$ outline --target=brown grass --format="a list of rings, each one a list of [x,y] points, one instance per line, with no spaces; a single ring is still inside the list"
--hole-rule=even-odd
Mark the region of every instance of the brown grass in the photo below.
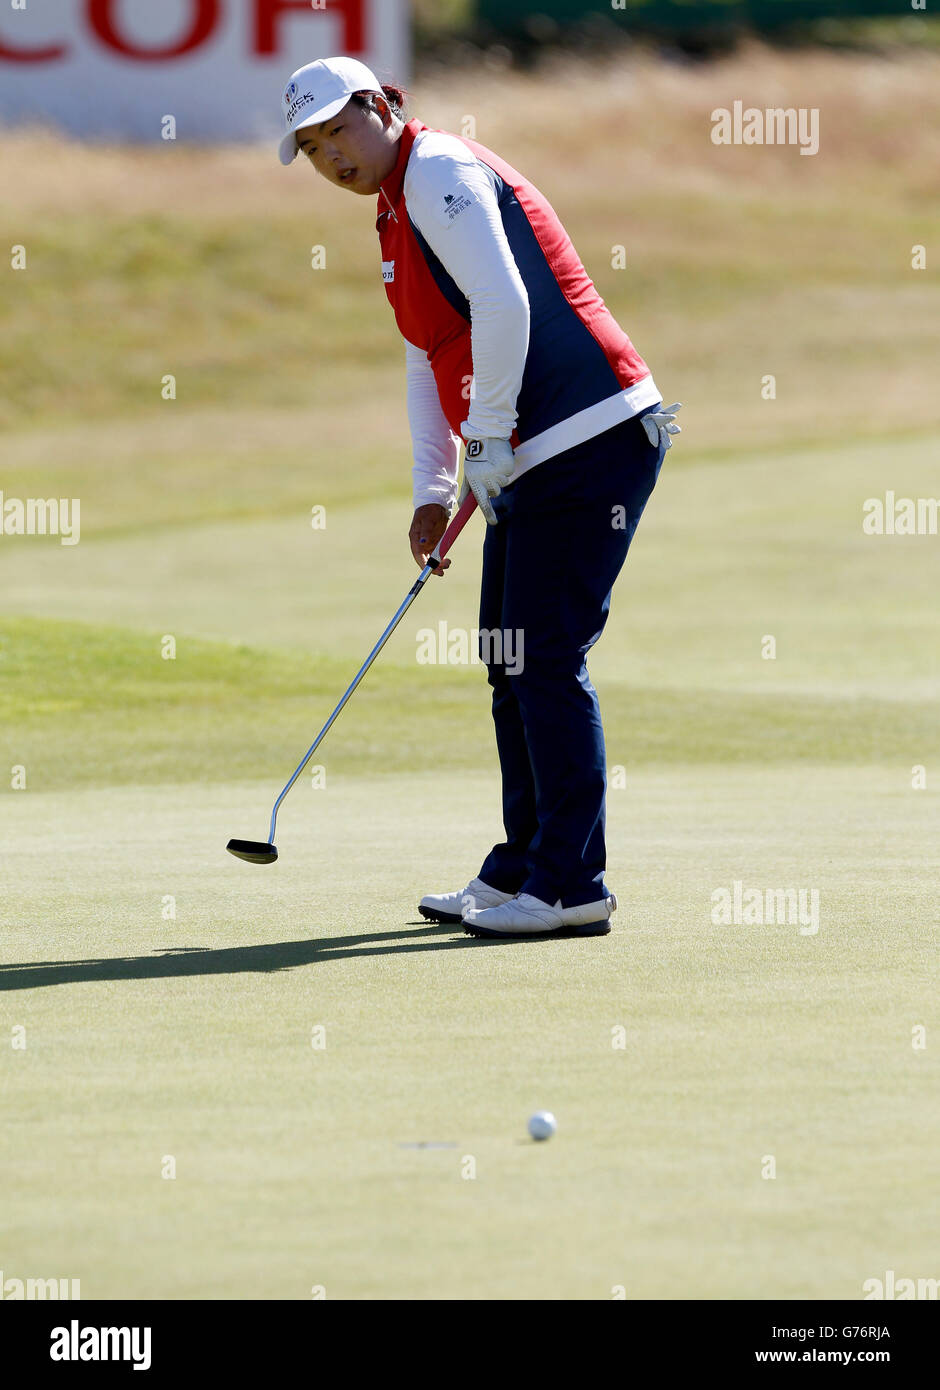
[[[459,131],[465,116],[476,118],[476,136],[530,176],[552,200],[603,294],[647,357],[663,390],[687,401],[685,457],[750,441],[771,445],[846,434],[889,437],[934,425],[940,301],[935,269],[940,230],[935,174],[940,165],[940,56],[909,51],[895,57],[808,51],[779,52],[755,46],[710,65],[618,60],[600,68],[560,59],[531,76],[471,69],[415,82],[415,110],[430,124]],[[153,446],[171,420],[155,386],[164,370],[180,375],[180,399],[171,409],[185,415],[194,461],[216,440],[219,412],[254,440],[251,416],[280,419],[291,441],[312,409],[330,439],[354,428],[373,447],[389,421],[384,404],[364,419],[357,403],[401,401],[401,344],[378,281],[372,204],[328,190],[304,167],[280,168],[272,145],[91,147],[37,131],[8,135],[0,145],[0,238],[28,245],[32,269],[7,280],[2,317],[0,427],[63,431],[85,422],[104,432],[117,420],[145,426]],[[821,150],[811,159],[788,147],[717,147],[710,141],[711,111],[740,99],[746,104],[819,107]],[[329,272],[312,274],[308,254],[314,242],[327,246]],[[778,402],[763,402],[758,385],[767,372],[778,376]],[[928,271],[910,269],[911,246],[928,246]],[[627,270],[611,268],[611,248],[626,246]],[[75,459],[88,459],[91,446],[84,433],[75,437]],[[7,435],[6,461],[19,458],[17,442]]]
[[[895,57],[822,51],[777,51],[754,44],[723,60],[703,65],[619,59],[603,68],[559,58],[530,75],[476,70],[414,82],[413,113],[433,126],[457,130],[467,114],[476,119],[477,136],[546,188],[560,203],[572,195],[596,196],[606,188],[633,201],[639,188],[679,191],[707,196],[771,194],[785,185],[791,195],[810,200],[827,192],[838,197],[854,184],[870,192],[874,183],[895,198],[936,200],[940,149],[940,54],[907,50]],[[84,146],[38,130],[27,134],[7,132],[0,150],[0,170],[7,215],[40,213],[197,211],[205,217],[255,214],[266,199],[280,213],[315,209],[326,217],[349,208],[321,207],[306,169],[283,171],[270,144],[217,147],[162,145],[146,147]],[[711,110],[740,98],[746,105],[819,107],[822,137],[820,155],[799,158],[794,150],[714,146],[709,139]]]

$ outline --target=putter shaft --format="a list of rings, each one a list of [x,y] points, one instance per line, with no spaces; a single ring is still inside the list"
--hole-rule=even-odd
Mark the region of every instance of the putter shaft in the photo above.
[[[274,804],[270,821],[269,844],[274,844],[277,814],[282,802],[365,675],[432,573],[439,565],[469,519],[476,506],[474,495],[470,492],[459,508],[421,573],[326,722],[279,794]]]

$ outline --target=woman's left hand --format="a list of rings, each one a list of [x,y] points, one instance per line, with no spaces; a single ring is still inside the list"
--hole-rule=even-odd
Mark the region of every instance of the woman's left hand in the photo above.
[[[658,412],[649,412],[641,417],[641,422],[651,444],[655,447],[660,447],[665,451],[671,447],[672,441],[671,436],[682,432],[681,427],[676,422],[676,416],[682,405],[677,402],[667,407],[660,406]]]

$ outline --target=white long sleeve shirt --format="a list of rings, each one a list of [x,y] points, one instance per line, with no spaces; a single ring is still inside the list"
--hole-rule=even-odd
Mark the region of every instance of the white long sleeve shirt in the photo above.
[[[455,136],[428,130],[416,139],[405,175],[404,190],[410,219],[469,302],[474,373],[465,388],[469,408],[461,429],[464,439],[509,438],[517,422],[516,401],[521,385],[529,342],[529,298],[505,234],[494,185],[483,166]],[[413,445],[413,505],[417,507],[433,501],[449,507],[456,500],[461,441],[450,429],[441,407],[434,376],[425,353],[406,341],[408,409]]]

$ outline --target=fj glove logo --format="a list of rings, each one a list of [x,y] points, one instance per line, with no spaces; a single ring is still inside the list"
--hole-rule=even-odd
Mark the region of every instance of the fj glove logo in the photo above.
[[[464,462],[464,481],[459,503],[472,491],[487,524],[493,525],[497,524],[497,517],[489,499],[498,495],[511,479],[515,467],[512,447],[507,439],[476,439],[467,441]]]

